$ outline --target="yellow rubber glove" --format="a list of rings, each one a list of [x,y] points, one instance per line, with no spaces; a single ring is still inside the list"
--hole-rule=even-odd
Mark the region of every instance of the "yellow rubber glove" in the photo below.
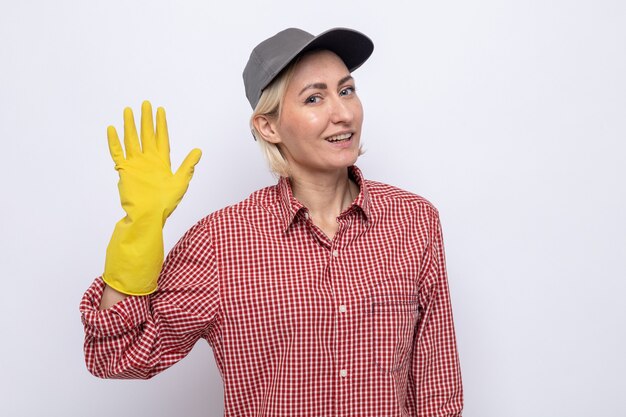
[[[122,207],[126,213],[125,217],[117,223],[107,249],[103,280],[111,287],[120,292],[130,295],[144,295],[154,292],[157,288],[157,280],[163,263],[164,253],[162,229],[166,220],[180,202],[186,191],[193,174],[194,168],[200,159],[202,152],[198,149],[191,150],[175,174],[171,171],[169,141],[165,113],[163,108],[158,108],[156,116],[156,133],[154,128],[151,103],[144,101],[142,105],[141,126],[141,147],[138,138],[132,111],[129,107],[124,109],[124,145],[126,152],[125,156],[114,126],[108,126],[107,132],[109,149],[120,177],[118,185]]]

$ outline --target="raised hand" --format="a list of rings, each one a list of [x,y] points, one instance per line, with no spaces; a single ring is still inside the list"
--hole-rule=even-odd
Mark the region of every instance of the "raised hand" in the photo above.
[[[118,184],[122,206],[131,221],[138,216],[161,216],[163,224],[179,203],[184,195],[194,172],[194,168],[201,156],[201,150],[192,149],[174,175],[171,168],[169,139],[164,108],[158,108],[156,116],[156,132],[154,127],[151,103],[144,101],[141,114],[141,144],[138,138],[132,110],[128,107],[124,111],[124,145],[126,152],[125,156],[115,128],[110,125],[107,130],[109,149],[120,179]]]
[[[107,250],[103,279],[111,287],[119,292],[129,295],[145,295],[157,290],[157,281],[162,265],[164,257],[162,228],[166,220],[178,205],[187,190],[196,165],[201,157],[201,152],[198,148],[191,151],[176,172],[172,173],[170,158],[169,140],[164,109],[158,108],[156,117],[157,121],[155,131],[150,103],[145,101],[142,105],[140,141],[137,135],[133,114],[130,108],[124,109],[124,142],[125,154],[114,126],[109,126],[107,132],[109,149],[120,177],[118,185],[122,207],[126,213],[125,217],[117,223]]]

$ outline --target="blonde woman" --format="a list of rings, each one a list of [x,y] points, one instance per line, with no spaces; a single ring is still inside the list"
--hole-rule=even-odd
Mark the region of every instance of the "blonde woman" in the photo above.
[[[139,141],[130,109],[125,110],[124,151],[114,128],[109,128],[109,145],[120,176],[120,196],[127,216],[116,225],[107,253],[104,273],[88,289],[80,305],[84,324],[86,364],[94,375],[105,378],[150,378],[183,358],[200,338],[210,343],[223,379],[225,416],[461,416],[462,389],[447,280],[441,229],[437,209],[422,197],[366,178],[355,165],[359,156],[363,111],[352,74],[373,52],[372,40],[355,30],[335,28],[316,36],[292,27],[264,41],[254,49],[243,73],[246,95],[254,111],[250,123],[255,138],[279,179],[277,184],[260,190],[241,202],[208,215],[186,233],[163,261],[162,226],[185,192],[201,153],[194,149],[174,175],[169,164],[169,141],[163,109],[158,109],[155,131],[150,103],[143,103]]]

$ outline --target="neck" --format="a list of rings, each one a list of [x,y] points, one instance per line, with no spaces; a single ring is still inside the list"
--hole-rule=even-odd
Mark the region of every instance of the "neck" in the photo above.
[[[290,180],[294,197],[307,207],[310,215],[314,222],[333,226],[336,224],[336,219],[354,200],[358,194],[358,186],[348,178],[348,169],[343,169],[339,171],[330,173],[317,173],[314,175],[292,174]]]

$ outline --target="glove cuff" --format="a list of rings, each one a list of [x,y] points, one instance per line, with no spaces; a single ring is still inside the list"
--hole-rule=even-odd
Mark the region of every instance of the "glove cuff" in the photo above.
[[[107,249],[104,272],[102,277],[105,283],[120,292],[129,295],[146,295],[156,291],[158,277],[162,267],[164,256],[164,250],[162,228],[162,224],[159,218],[143,218],[142,221],[134,222],[125,217],[117,223]]]

